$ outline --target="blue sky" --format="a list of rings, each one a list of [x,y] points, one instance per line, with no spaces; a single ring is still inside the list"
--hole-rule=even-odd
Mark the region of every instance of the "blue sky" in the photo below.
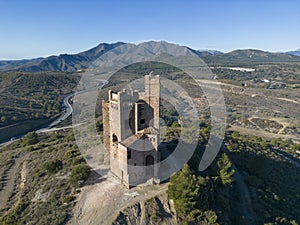
[[[138,42],[146,40],[163,40],[188,46],[197,49],[215,49],[227,52],[235,49],[252,48],[273,51],[295,50],[300,48],[300,0],[277,1],[273,0],[260,1],[256,0],[248,1],[217,0],[181,1],[172,0],[158,1],[132,1],[118,0],[106,1],[88,0],[84,1],[74,0],[25,0],[0,0],[0,59],[14,59],[29,58],[64,53],[76,53],[93,47],[103,42]]]

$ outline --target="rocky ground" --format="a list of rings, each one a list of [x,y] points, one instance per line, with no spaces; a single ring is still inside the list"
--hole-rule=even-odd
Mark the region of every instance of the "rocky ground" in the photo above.
[[[128,189],[119,182],[115,177],[110,174],[100,178],[95,172],[89,180],[87,185],[83,187],[77,201],[72,219],[67,223],[70,225],[78,225],[83,224],[87,225],[110,224],[149,224],[142,222],[147,220],[145,212],[145,201],[165,193],[167,189],[167,184],[163,184],[151,186],[142,186]],[[172,209],[168,206],[166,197],[159,201],[161,205],[166,205],[165,210],[161,210],[172,215]]]

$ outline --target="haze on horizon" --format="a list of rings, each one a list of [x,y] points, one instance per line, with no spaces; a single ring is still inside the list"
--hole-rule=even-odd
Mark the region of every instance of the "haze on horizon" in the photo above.
[[[0,23],[1,27],[0,44],[0,60],[31,58],[68,53],[76,53],[86,50],[103,42],[109,43],[121,41],[135,43],[147,40],[163,40],[197,49],[212,49],[227,52],[237,49],[259,49],[273,52],[295,50],[300,48],[300,2],[289,0],[260,1],[256,0],[250,1],[221,1],[217,0],[211,1],[173,1],[169,0],[161,2],[156,0],[151,2],[133,1],[95,1],[91,0],[83,1],[73,1],[69,0],[63,1],[36,1],[32,0],[26,1],[18,0],[14,1],[0,1]]]

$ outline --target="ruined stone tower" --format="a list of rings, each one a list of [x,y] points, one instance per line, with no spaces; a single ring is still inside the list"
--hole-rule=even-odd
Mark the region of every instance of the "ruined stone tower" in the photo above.
[[[146,75],[144,78],[145,92],[124,90],[120,92],[109,91],[108,96],[108,101],[102,101],[104,146],[110,154],[110,169],[113,174],[120,178],[121,182],[128,187],[134,186],[148,182],[159,182],[157,178],[158,170],[158,163],[160,160],[160,152],[158,147],[159,143],[159,121],[160,89],[160,80],[159,75]]]

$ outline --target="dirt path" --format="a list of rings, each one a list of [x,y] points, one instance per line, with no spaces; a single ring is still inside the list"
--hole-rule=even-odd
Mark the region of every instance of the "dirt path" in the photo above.
[[[0,205],[0,210],[6,208],[10,197],[16,184],[15,185],[16,175],[20,169],[20,166],[22,162],[23,162],[25,158],[25,154],[24,153],[20,153],[14,160],[14,164],[13,165],[6,174],[7,178],[5,184],[3,188],[0,192],[0,200],[1,198]]]
[[[129,190],[122,185],[121,185],[119,181],[111,175],[106,175],[106,177],[100,178],[93,184],[84,187],[78,199],[78,201],[75,207],[74,214],[72,218],[68,223],[70,225],[100,225],[111,224],[113,220],[117,217],[119,211],[128,206],[142,200],[148,199],[159,194],[167,189],[167,184],[151,186],[137,187],[133,188]]]
[[[291,102],[296,104],[300,104],[300,102],[290,99],[286,98],[277,97],[277,99],[286,101]]]
[[[253,119],[264,119],[277,122],[278,124],[282,125],[282,129],[281,127],[276,134],[282,134],[286,128],[287,127],[291,124],[290,123],[282,121],[283,119],[284,118],[269,117],[271,118],[265,117],[258,117],[252,116],[248,118],[248,121],[253,124],[253,125],[259,129],[259,131],[265,131],[264,128],[260,127],[258,124],[253,121]]]
[[[278,132],[278,134],[282,134],[285,130],[290,124],[286,122],[282,122],[281,125],[283,126]]]
[[[230,128],[227,130],[236,131],[243,134],[248,134],[256,136],[259,136],[267,138],[278,138],[289,139],[293,139],[299,142],[300,140],[300,138],[294,135],[276,134],[267,132],[267,131],[260,130],[256,130],[239,126],[234,125],[230,125]]]

